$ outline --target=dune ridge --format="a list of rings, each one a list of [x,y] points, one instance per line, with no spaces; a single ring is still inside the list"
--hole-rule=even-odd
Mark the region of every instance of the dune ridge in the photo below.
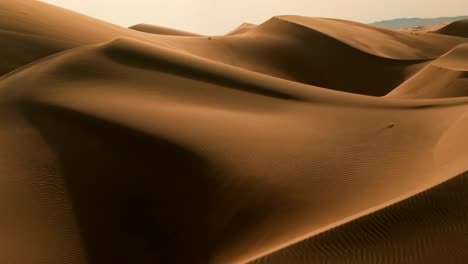
[[[76,46],[94,44],[110,41],[115,38],[124,37],[141,40],[185,51],[194,55],[257,72],[308,84],[349,92],[381,96],[385,95],[405,81],[423,66],[425,62],[438,54],[444,53],[465,41],[456,37],[426,34],[420,36],[383,29],[373,29],[366,25],[326,19],[319,19],[289,16],[276,17],[250,30],[246,34],[208,38],[190,38],[176,39],[172,36],[141,34],[135,30],[123,28],[61,9],[52,7],[37,1],[29,4],[30,0],[20,0],[19,2],[5,1],[1,7],[6,11],[0,28],[21,32],[26,32],[54,39],[60,38],[77,43]],[[346,41],[351,36],[339,32],[358,32],[363,29],[379,35],[371,39],[366,40],[366,44],[355,42],[350,47]],[[407,39],[411,37],[419,44],[424,43],[437,43],[430,46],[424,44],[423,50],[409,47]],[[24,15],[19,10],[29,15],[28,19],[15,24],[8,22]],[[390,41],[372,41],[391,33],[398,37],[385,39]],[[23,63],[31,62],[41,56],[29,52],[26,56],[34,56]],[[348,72],[349,67],[359,65],[353,74]],[[303,20],[307,27],[293,21],[294,19]],[[47,17],[49,24],[44,24],[40,17]],[[330,51],[327,54],[320,51],[325,48]],[[317,73],[312,76],[307,69]],[[4,71],[14,70],[15,65]],[[334,76],[346,76],[346,80]],[[53,25],[62,25],[59,30]],[[326,31],[328,27],[338,29]],[[409,48],[413,51],[405,53]],[[388,61],[388,57],[396,60]],[[424,52],[431,53],[428,57]],[[394,50],[393,54],[388,52]]]
[[[138,25],[131,26],[130,29],[148,33],[161,35],[178,36],[192,36],[190,37],[198,36],[202,36],[197,34],[196,34],[179,30],[172,29],[164,27],[146,24],[136,24]]]
[[[249,23],[244,23],[240,25],[240,26],[225,35],[235,35],[242,34],[256,27],[257,25]]]
[[[459,20],[451,23],[435,31],[434,32],[434,33],[446,35],[468,38],[468,32],[467,34],[468,26],[468,19],[462,19],[464,20]]]
[[[463,251],[452,247],[448,244],[440,244],[435,241],[444,240],[454,241],[458,244],[467,243],[464,233],[466,229],[466,197],[463,193],[466,187],[467,173],[465,172],[446,182],[429,189],[424,192],[406,199],[400,202],[335,228],[251,262],[249,263],[312,263],[316,262],[325,263],[392,263],[396,262],[429,263],[439,263],[447,261],[451,263],[462,263],[465,256]],[[364,250],[373,244],[380,249],[371,252]],[[407,219],[419,222],[420,226],[415,229]],[[388,256],[399,256],[399,258],[392,258]],[[404,234],[398,238],[397,234]],[[439,224],[432,222],[437,220]],[[380,243],[383,239],[386,243]]]
[[[463,263],[468,257],[467,243],[466,172],[468,168],[468,98],[466,78],[468,39],[449,35],[385,29],[342,20],[279,15],[257,26],[245,25],[224,36],[204,36],[146,24],[123,28],[36,1],[19,0],[0,2],[0,34],[6,38],[0,45],[0,55],[7,59],[0,63],[0,198],[0,248],[0,263],[67,263],[76,264],[109,263],[192,263],[196,264],[263,263],[269,264],[336,263]]]
[[[461,97],[468,96],[468,65],[465,63],[468,58],[468,47],[467,43],[462,45],[458,46],[448,53],[433,61],[422,70],[403,84],[396,88],[387,95],[388,97],[407,98],[440,98]],[[438,76],[435,78],[431,77]]]

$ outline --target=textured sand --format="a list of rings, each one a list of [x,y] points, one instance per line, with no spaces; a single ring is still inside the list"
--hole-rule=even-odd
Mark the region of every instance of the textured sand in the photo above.
[[[211,264],[254,263],[278,264],[341,263],[371,264],[378,263],[465,263],[468,258],[468,177],[468,38],[463,38],[463,30],[450,34],[390,30],[342,20],[288,16],[275,17],[258,26],[246,24],[226,35],[209,37],[145,24],[123,28],[33,0],[0,1],[0,197],[0,263],[28,264],[141,263]]]

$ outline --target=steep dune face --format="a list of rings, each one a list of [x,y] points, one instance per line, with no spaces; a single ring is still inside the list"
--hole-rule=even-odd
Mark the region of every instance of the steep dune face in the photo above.
[[[432,62],[425,68],[410,79],[394,90],[387,95],[388,97],[401,98],[435,98],[458,97],[468,96],[468,44],[463,44],[451,51],[447,54]]]
[[[382,28],[374,27],[364,24],[353,22],[334,19],[311,18],[296,16],[281,16],[279,19],[305,27],[322,33],[361,51],[380,57],[401,60],[414,60],[435,58],[443,54],[464,40],[453,38],[442,38],[440,36],[429,34],[413,34],[403,31],[398,31]]]
[[[261,73],[298,82],[349,92],[379,96],[383,96],[402,83],[424,66],[427,60],[446,52],[466,40],[454,37],[429,34],[417,35],[366,26],[361,24],[328,19],[309,18],[294,16],[276,17],[257,27],[251,27],[243,33],[211,38],[186,38],[190,33],[143,24],[135,26],[133,30],[120,27],[59,8],[36,1],[20,0],[0,3],[3,12],[0,16],[0,28],[9,32],[32,34],[53,41],[59,41],[71,44],[65,47],[54,44],[36,47],[41,51],[26,53],[21,60],[3,66],[5,73],[45,56],[67,49],[71,45],[76,46],[106,42],[119,37],[124,37],[141,40],[183,51],[204,58]],[[22,53],[19,48],[15,53]]]
[[[468,19],[463,19],[465,20],[461,20],[453,22],[447,25],[442,28],[435,31],[435,33],[460,37],[468,38]]]
[[[466,172],[446,182],[408,199],[330,230],[251,262],[251,263],[274,264],[292,263],[297,264],[320,263],[386,263],[426,263],[430,264],[443,263],[463,263],[466,258],[466,251],[454,245],[460,245],[468,243],[468,238],[465,233],[467,229],[468,217],[467,210],[468,198],[465,193],[468,183],[468,176]],[[447,243],[440,243],[440,241],[447,241]]]
[[[0,62],[0,76],[27,64],[55,53],[86,44],[93,44],[111,40],[121,35],[125,35],[124,29],[95,19],[43,3],[39,1],[23,0],[16,1],[0,1],[0,55],[2,59]]]
[[[128,37],[150,41],[148,35],[136,31],[121,27],[54,6],[39,1],[27,0],[19,0],[15,1],[0,1],[0,36],[2,37],[0,45],[0,56],[7,59],[0,61],[0,75],[4,74],[41,58],[78,46],[106,42],[119,37]]]
[[[304,83],[343,91],[373,95],[384,95],[386,91],[390,91],[416,71],[423,64],[425,60],[393,60],[377,56],[369,53],[364,49],[355,48],[350,46],[331,35],[325,34],[313,28],[303,26],[296,23],[292,23],[283,17],[274,18],[242,35],[249,39],[238,41],[246,44],[246,50],[251,54],[257,54],[256,57],[268,67],[274,66],[276,69],[264,71],[284,78]],[[323,27],[329,26],[329,22],[325,20]],[[347,30],[351,27],[345,25],[341,30]],[[255,39],[250,43],[245,42],[250,39]],[[311,24],[322,20],[315,19]],[[335,76],[342,76],[342,78],[335,78]],[[254,68],[253,70],[264,72]],[[235,43],[235,39],[230,43]]]
[[[408,32],[400,32],[375,28],[359,24],[328,19],[308,18],[293,16],[284,16],[274,18],[244,33],[210,38],[159,38],[159,42],[201,57],[257,72],[307,84],[343,91],[378,96],[383,96],[401,84],[419,70],[432,58],[448,51],[466,41],[460,38],[427,34],[412,35]],[[350,37],[362,34],[362,38]]]
[[[466,39],[425,33],[419,35],[370,27],[351,22],[290,16],[274,18],[242,33],[210,38],[206,37],[142,32],[117,27],[77,15],[76,19],[106,32],[89,38],[72,25],[68,28],[34,29],[44,25],[30,17],[25,25],[19,16],[23,7],[63,19],[69,12],[32,1],[3,2],[2,15],[17,19],[4,27],[16,26],[11,44],[37,34],[37,40],[24,47],[40,55],[22,58],[16,52],[11,55],[12,64],[4,64],[14,70],[0,79],[0,235],[0,263],[196,263],[204,264],[249,263],[439,263],[463,263],[468,257],[464,232],[467,228],[466,194],[468,97],[463,97],[464,82],[449,71],[465,71],[467,63]],[[445,69],[444,84],[429,81],[444,76],[430,69]],[[385,95],[407,78],[411,78],[386,97],[374,97],[364,95]],[[27,23],[35,33],[18,34]],[[61,30],[70,30],[64,38],[59,40]]]
[[[76,44],[59,40],[55,40],[29,34],[7,31],[0,30],[0,54],[1,58],[0,63],[0,76],[25,65],[31,62],[61,51],[75,47],[76,47]]]
[[[450,172],[464,170],[464,164],[437,164],[432,161],[432,149],[457,117],[466,111],[466,106],[458,101],[412,103],[381,101],[278,80],[135,40],[121,39],[103,45],[70,51],[32,65],[2,80],[1,92],[6,105],[16,105],[29,124],[20,129],[37,131],[55,157],[40,156],[41,163],[53,164],[57,157],[61,169],[48,172],[51,179],[65,179],[65,187],[77,220],[76,229],[80,230],[89,260],[93,262],[111,261],[116,263],[149,262],[240,263],[264,254],[305,234],[331,226],[338,221],[383,204],[392,199],[410,194],[423,186],[431,186],[454,175],[446,172],[446,166],[452,166]],[[53,191],[38,190],[41,195],[58,199]],[[173,254],[182,247],[185,254]],[[33,172],[29,172],[30,177],[41,177]],[[51,234],[59,231],[49,226]],[[113,187],[103,193],[110,182]],[[47,210],[41,204],[38,210]]]
[[[400,84],[424,65],[427,60],[423,59],[415,60],[394,60],[376,56],[350,46],[332,37],[312,29],[286,21],[281,18],[274,18],[240,35],[229,35],[224,37],[175,39],[171,38],[160,38],[159,42],[198,56],[249,70],[298,82],[344,91],[374,95],[384,95]],[[460,43],[460,39],[450,38],[454,43]],[[342,30],[347,30],[348,26],[344,25]],[[351,72],[350,67],[356,67]],[[341,76],[344,78],[337,78],[333,76]],[[322,52],[325,48],[328,52]]]
[[[38,1],[21,0],[15,1],[2,1],[0,4],[0,28],[7,31],[37,35],[45,38],[54,39],[71,42],[79,44],[91,44],[110,40],[118,35],[122,34],[123,28],[99,20]]]

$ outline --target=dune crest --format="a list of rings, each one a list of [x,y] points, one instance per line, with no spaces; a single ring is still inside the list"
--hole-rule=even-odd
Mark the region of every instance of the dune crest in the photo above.
[[[404,83],[395,89],[387,95],[388,97],[403,98],[417,98],[421,99],[456,97],[464,97],[468,96],[468,44],[463,44],[437,59],[433,61],[421,71]]]
[[[143,32],[160,35],[177,36],[189,36],[193,37],[198,36],[202,36],[197,34],[196,34],[179,30],[172,29],[164,27],[146,24],[140,24],[130,27],[130,30],[131,29]]]
[[[455,36],[460,37],[468,38],[468,19],[463,19],[465,20],[461,20],[453,22],[435,31],[434,33],[438,33],[438,34]]]
[[[463,40],[442,38],[429,34],[421,34],[411,35],[411,33],[383,28],[374,27],[364,24],[353,22],[334,19],[314,18],[295,16],[281,16],[276,18],[278,19],[317,31],[333,38],[361,51],[380,57],[401,60],[422,60],[435,58],[443,54],[458,44],[462,43]]]
[[[139,24],[131,28],[123,28],[36,1],[19,0],[0,2],[0,36],[4,37],[0,55],[7,58],[0,63],[0,213],[0,263],[77,264],[100,263],[173,263],[216,264],[259,263],[271,264],[334,263],[462,263],[468,258],[467,237],[463,232],[468,229],[467,207],[468,133],[468,39],[440,34],[385,29],[342,20],[288,16],[275,17],[257,26],[245,25],[224,36],[207,37],[152,25]]]
[[[249,23],[243,23],[238,27],[227,34],[225,35],[236,35],[245,33],[250,30],[256,27],[257,25]]]

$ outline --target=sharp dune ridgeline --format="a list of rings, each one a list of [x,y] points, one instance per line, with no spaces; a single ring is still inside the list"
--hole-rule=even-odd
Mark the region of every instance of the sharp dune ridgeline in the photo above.
[[[0,0],[0,246],[0,263],[29,264],[161,263],[168,264],[281,264],[342,263],[363,264],[386,263],[437,264],[441,263],[462,264],[468,260],[468,68],[468,25],[465,20],[454,22],[434,32],[386,29],[343,20],[294,16],[277,16],[259,25],[245,24],[223,36],[207,36],[146,24],[124,28],[34,0]]]

